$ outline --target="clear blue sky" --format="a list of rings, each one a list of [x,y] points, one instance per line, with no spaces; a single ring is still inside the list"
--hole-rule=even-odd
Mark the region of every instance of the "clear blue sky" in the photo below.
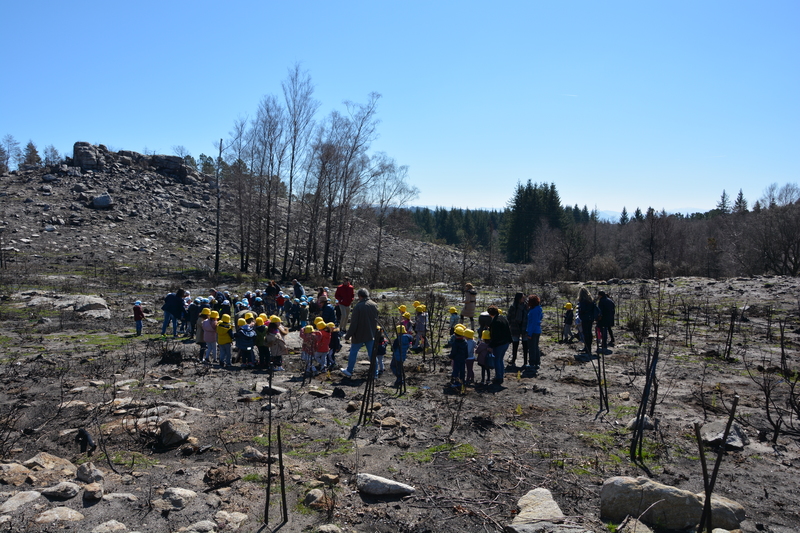
[[[410,167],[409,178],[421,191],[417,205],[503,208],[518,181],[555,182],[564,203],[617,211],[638,207],[711,209],[725,188],[733,198],[741,187],[751,204],[769,183],[798,182],[800,163],[800,1],[681,1],[659,2],[538,1],[494,2],[454,1],[355,2],[199,1],[30,1],[3,2],[0,41],[3,52],[0,101],[0,136],[12,133],[23,146],[30,138],[42,150],[48,143],[69,154],[74,141],[102,142],[111,148],[168,153],[181,144],[195,156],[214,153],[213,142],[228,135],[235,118],[252,115],[264,94],[279,94],[288,69],[297,61],[311,74],[321,106],[319,118],[348,101],[364,102],[371,91],[379,92],[380,139],[372,146]]]

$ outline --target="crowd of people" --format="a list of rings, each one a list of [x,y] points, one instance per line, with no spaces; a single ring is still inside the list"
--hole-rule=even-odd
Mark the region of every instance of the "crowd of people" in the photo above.
[[[193,338],[199,347],[199,360],[229,368],[233,362],[232,346],[236,346],[242,367],[259,367],[275,371],[283,370],[284,359],[289,353],[284,339],[290,331],[298,331],[302,344],[300,358],[308,375],[334,370],[337,365],[336,357],[346,341],[350,343],[346,365],[338,370],[347,378],[352,378],[361,349],[375,356],[375,375],[385,372],[385,356],[391,347],[390,371],[395,375],[395,387],[404,383],[403,365],[409,353],[428,349],[429,318],[426,305],[416,300],[411,307],[400,305],[392,343],[379,323],[378,307],[365,287],[356,291],[347,278],[331,296],[329,287],[320,287],[312,295],[295,279],[285,290],[273,280],[263,290],[247,291],[241,296],[212,288],[207,296],[194,298],[182,288],[164,298],[161,334],[165,338],[171,322],[173,338]],[[471,385],[502,385],[506,371],[522,370],[537,375],[541,364],[540,340],[544,315],[539,295],[516,293],[507,312],[492,304],[479,315],[476,330],[477,290],[470,284],[465,284],[463,309],[449,308],[450,338],[446,344],[452,364],[450,385],[456,389]],[[564,304],[559,342],[572,343],[576,338],[583,344],[582,353],[591,355],[594,338],[598,342],[597,353],[607,353],[614,344],[613,328],[616,304],[603,290],[599,291],[596,301],[584,286],[578,291],[577,311],[571,302]],[[137,336],[141,334],[144,314],[138,300],[134,305]],[[480,382],[475,377],[475,361],[481,369]],[[516,366],[520,350],[522,367]],[[511,351],[508,362],[505,357],[510,347]]]

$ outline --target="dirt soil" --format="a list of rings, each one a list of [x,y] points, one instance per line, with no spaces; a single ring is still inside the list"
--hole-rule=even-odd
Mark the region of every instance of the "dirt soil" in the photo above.
[[[255,387],[270,378],[261,370],[209,367],[197,362],[193,342],[159,338],[152,320],[143,337],[133,337],[126,294],[115,295],[111,321],[84,320],[61,312],[46,322],[47,309],[28,305],[32,295],[23,291],[5,296],[0,309],[2,451],[5,462],[22,462],[43,451],[79,464],[90,460],[105,473],[105,493],[132,493],[137,501],[119,499],[89,503],[78,496],[64,502],[39,499],[1,525],[2,531],[49,531],[66,528],[85,532],[108,520],[117,519],[130,530],[168,532],[214,517],[220,511],[247,513],[239,531],[262,531],[268,466],[248,458],[255,449],[263,453],[277,455],[276,429],[280,429],[289,519],[283,531],[311,531],[328,522],[346,531],[403,532],[500,531],[515,518],[518,499],[537,486],[549,489],[566,516],[595,532],[614,530],[600,518],[600,488],[605,479],[617,475],[646,476],[669,485],[700,493],[703,482],[693,423],[726,420],[735,395],[740,396],[735,419],[749,437],[749,445],[725,453],[714,492],[741,503],[748,513],[742,531],[800,532],[800,514],[795,504],[800,456],[800,423],[791,416],[773,443],[773,429],[765,416],[763,383],[772,383],[781,408],[792,375],[781,370],[781,323],[786,364],[797,376],[800,336],[797,278],[762,277],[725,280],[679,278],[657,282],[617,282],[603,286],[617,301],[616,345],[605,358],[609,411],[600,411],[596,360],[576,361],[576,346],[557,343],[561,309],[567,295],[574,299],[578,285],[546,286],[542,368],[538,373],[510,370],[502,386],[468,386],[463,395],[449,387],[447,355],[411,355],[407,363],[407,392],[399,396],[388,370],[377,379],[371,420],[357,426],[360,410],[350,410],[364,393],[367,364],[363,352],[353,380],[335,372],[304,381],[299,356],[293,354],[272,382],[287,391],[270,396]],[[625,426],[634,417],[645,384],[645,361],[657,342],[653,329],[638,342],[630,327],[649,304],[657,315],[660,303],[658,394],[654,410],[657,428],[646,432],[641,465],[629,460],[630,431]],[[362,496],[355,489],[355,474],[363,471],[414,485],[414,495],[386,500]],[[169,448],[159,445],[157,425],[166,418],[185,419],[191,430],[190,442]],[[41,511],[54,506],[72,507],[86,516],[81,522],[41,525],[32,521]],[[0,505],[16,491],[38,490],[64,480],[35,475],[0,488]],[[181,510],[162,508],[157,501],[168,487],[184,487],[198,493]],[[396,303],[410,303],[416,294],[377,293],[386,324]],[[269,525],[281,524],[279,477],[272,480]],[[75,439],[78,428],[86,428],[99,445],[91,457],[81,452]],[[503,303],[512,288],[482,289],[482,299]],[[303,502],[309,490],[319,484],[324,492],[322,503],[308,508]],[[728,338],[732,305],[737,311],[730,344]],[[328,485],[317,481],[325,473],[339,476]],[[709,446],[705,456],[712,465],[718,449]],[[290,346],[298,347],[297,333],[291,333]],[[346,360],[347,343],[337,360]]]

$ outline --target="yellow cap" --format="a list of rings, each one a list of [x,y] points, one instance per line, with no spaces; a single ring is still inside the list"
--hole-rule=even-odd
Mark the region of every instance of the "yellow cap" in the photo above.
[[[203,308],[200,313],[201,316],[209,316],[211,312],[209,308]]]
[[[237,321],[237,325],[241,327],[242,326],[246,325],[246,320],[243,318],[239,318]]]
[[[564,305],[564,309],[569,310],[571,310],[573,306],[572,305],[572,304],[568,302]]]
[[[315,325],[316,324],[320,322],[323,322],[324,320],[321,316],[317,316],[314,320]]]
[[[215,319],[219,318],[219,314],[218,311],[214,310],[215,311],[211,311],[210,316],[210,318]]]
[[[457,325],[454,329],[454,334],[458,336],[464,336],[465,332],[465,327],[464,329],[463,325]]]
[[[464,336],[470,339],[474,339],[475,335],[474,331],[470,329],[465,329],[464,334]]]
[[[489,330],[487,329],[485,330],[483,330],[481,338],[484,340],[489,340],[491,339],[491,335]]]
[[[244,315],[245,320],[249,320],[254,318],[254,314],[250,312],[249,312]]]
[[[319,322],[315,324],[318,330],[322,330],[326,328],[327,326],[327,324],[323,322]]]
[[[335,323],[331,322],[328,322],[326,325],[328,328],[333,329],[335,328]]]
[[[261,326],[264,324],[264,320],[260,316],[256,318],[255,322],[257,326]]]
[[[407,319],[411,317],[411,314],[409,312],[405,312],[404,314],[403,312],[403,317]]]
[[[223,314],[222,317],[222,322],[225,323],[230,323],[231,319],[230,315],[228,314]]]
[[[279,324],[282,322],[280,317],[274,315],[270,317],[270,322],[272,323]]]
[[[405,305],[400,305],[398,308],[399,312],[402,314],[406,312],[407,308]]]
[[[454,307],[450,307],[449,309],[449,313],[452,314],[456,314],[457,312],[456,308]]]
[[[269,320],[268,316],[264,313],[262,313],[258,316],[265,322],[267,322]]]
[[[399,335],[405,334],[406,332],[404,325],[398,324],[396,327],[396,333]]]
[[[414,301],[413,303],[413,307],[415,308],[419,306],[420,304],[420,302],[418,301]]]
[[[313,332],[314,328],[312,327],[314,326],[308,325],[304,327],[303,330],[305,333],[309,333]]]

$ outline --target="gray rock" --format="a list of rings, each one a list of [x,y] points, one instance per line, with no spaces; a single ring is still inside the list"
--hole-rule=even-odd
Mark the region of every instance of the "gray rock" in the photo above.
[[[619,476],[610,478],[605,481],[601,490],[601,505],[600,509],[602,518],[615,522],[620,522],[630,515],[638,517],[646,524],[665,529],[684,529],[697,527],[702,511],[705,496],[655,482],[644,477],[635,478]],[[736,502],[723,497],[712,497],[712,506],[713,526],[729,529],[737,529],[741,521],[745,519],[745,509]]]
[[[330,397],[334,394],[332,390],[318,389],[310,389],[308,392],[309,395],[320,398],[325,398]]]
[[[207,520],[202,520],[204,521],[197,522],[179,530],[184,533],[212,533],[216,532],[217,528],[216,524],[214,522]]]
[[[246,446],[243,451],[243,458],[249,461],[254,462],[270,463],[271,464],[277,461],[276,457],[271,458],[261,452],[255,448],[250,446]]]
[[[41,497],[41,493],[37,491],[24,491],[16,494],[3,503],[0,507],[0,514],[10,513],[27,504]]]
[[[91,202],[90,207],[97,209],[107,209],[113,206],[114,202],[111,196],[108,192],[104,192],[94,197]]]
[[[198,209],[203,207],[201,203],[189,201],[182,198],[179,202],[181,206],[188,208],[194,209]]]
[[[340,533],[343,531],[339,527],[333,524],[324,524],[317,527],[316,532],[319,533]]]
[[[112,533],[122,531],[127,531],[128,527],[124,524],[115,520],[110,520],[101,524],[100,524],[93,529],[91,533]]]
[[[651,430],[655,428],[653,421],[651,420],[649,416],[645,415],[643,425],[645,430]],[[627,430],[632,430],[636,427],[637,421],[637,417],[633,417],[626,425]]]
[[[77,511],[66,507],[56,507],[47,510],[38,515],[34,520],[36,523],[43,524],[47,524],[55,522],[72,522],[79,521],[84,519],[84,515]]]
[[[105,501],[124,500],[132,502],[138,501],[138,497],[131,493],[110,493],[108,494],[104,494],[102,498]]]
[[[359,473],[356,477],[356,485],[358,490],[363,493],[377,496],[392,495],[407,495],[415,493],[415,488],[409,485],[389,479],[365,473]]]
[[[617,533],[654,533],[651,529],[637,519],[633,517],[629,516],[619,527],[617,530]]]
[[[60,179],[56,176],[52,174],[45,174],[41,179],[45,182],[53,182],[58,180]]]
[[[70,499],[75,497],[79,492],[80,488],[77,484],[70,482],[62,482],[50,487],[42,490],[41,492],[43,496],[51,498],[62,499]]]
[[[186,441],[191,434],[191,430],[187,422],[182,420],[172,419],[163,422],[160,426],[160,437],[162,445],[168,447],[174,446]]]
[[[309,491],[306,495],[304,499],[304,503],[307,507],[311,507],[317,505],[321,505],[324,501],[325,497],[324,492],[320,489],[316,488]]]
[[[163,497],[164,501],[168,502],[175,509],[180,509],[184,508],[186,504],[197,496],[197,493],[191,490],[177,487],[172,487],[165,490]]]
[[[17,486],[23,484],[31,473],[30,469],[18,463],[10,463],[6,464],[0,464],[0,483]]]
[[[214,518],[219,528],[225,530],[237,530],[243,522],[245,522],[248,518],[247,514],[239,512],[218,511],[215,515]]]
[[[104,474],[90,462],[88,462],[80,466],[77,470],[76,475],[79,480],[87,483],[102,482],[104,479]]]
[[[707,424],[702,427],[701,434],[704,443],[708,445],[721,446],[727,421],[719,420]],[[737,450],[742,450],[749,443],[749,439],[743,429],[737,423],[733,423],[730,430],[726,443],[726,448]]]
[[[256,382],[253,389],[257,393],[264,395],[277,395],[287,393],[288,389],[274,385],[270,386],[269,382],[263,381],[265,382]]]

